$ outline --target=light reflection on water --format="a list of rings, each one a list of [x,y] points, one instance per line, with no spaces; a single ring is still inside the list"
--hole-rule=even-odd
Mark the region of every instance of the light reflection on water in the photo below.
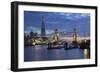
[[[54,60],[63,60],[76,59],[83,59],[84,57],[84,56],[83,53],[84,55],[83,49],[76,48],[72,49],[68,49],[66,50],[63,48],[58,49],[54,49],[48,50],[46,44],[44,47],[43,45],[41,46],[39,45],[34,47],[32,46],[28,47],[24,47],[24,61],[41,61]]]

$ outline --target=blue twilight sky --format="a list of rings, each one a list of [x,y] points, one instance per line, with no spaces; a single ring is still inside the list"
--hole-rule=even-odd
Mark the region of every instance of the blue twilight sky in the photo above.
[[[57,12],[45,12],[29,11],[24,11],[24,32],[27,33],[28,33],[32,30],[33,32],[37,32],[39,34],[41,33],[41,29],[42,17],[44,17],[44,21],[45,25],[46,33],[48,35],[52,34],[54,30],[55,29],[57,28],[59,32],[64,32],[68,33],[73,32],[73,29],[76,28],[79,36],[84,36],[82,35],[87,34],[89,37],[90,33],[90,14],[86,13],[73,13]]]

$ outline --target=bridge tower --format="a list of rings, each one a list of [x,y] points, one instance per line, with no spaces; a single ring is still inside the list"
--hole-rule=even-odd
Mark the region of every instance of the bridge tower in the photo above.
[[[77,42],[77,32],[75,27],[73,30],[72,37],[73,37],[73,41]]]
[[[54,41],[52,42],[56,42],[60,40],[58,29],[55,29],[52,40]]]

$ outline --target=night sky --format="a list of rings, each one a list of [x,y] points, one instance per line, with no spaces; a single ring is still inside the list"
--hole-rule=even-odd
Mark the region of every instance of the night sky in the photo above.
[[[46,32],[47,35],[52,34],[55,28],[56,30],[56,28],[61,32],[67,32],[65,33],[73,32],[73,29],[76,28],[79,36],[84,36],[82,35],[87,34],[88,37],[90,33],[90,14],[86,13],[73,13],[57,12],[44,12],[28,11],[24,11],[24,32],[27,33],[28,33],[32,30],[34,32],[38,32],[36,33],[40,34],[41,26],[40,28],[42,21],[42,17],[44,17],[44,20]]]

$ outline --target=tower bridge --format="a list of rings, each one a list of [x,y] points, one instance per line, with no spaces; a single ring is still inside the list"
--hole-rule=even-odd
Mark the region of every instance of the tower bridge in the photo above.
[[[58,29],[55,29],[52,39],[54,41],[58,41],[63,39],[64,41],[64,39],[67,40],[68,39],[72,41],[77,41],[77,37],[78,39],[77,35],[78,35],[75,28],[73,31],[74,32],[68,32],[72,35],[69,37],[67,37],[67,32],[59,32]],[[61,36],[64,34],[66,36]]]

